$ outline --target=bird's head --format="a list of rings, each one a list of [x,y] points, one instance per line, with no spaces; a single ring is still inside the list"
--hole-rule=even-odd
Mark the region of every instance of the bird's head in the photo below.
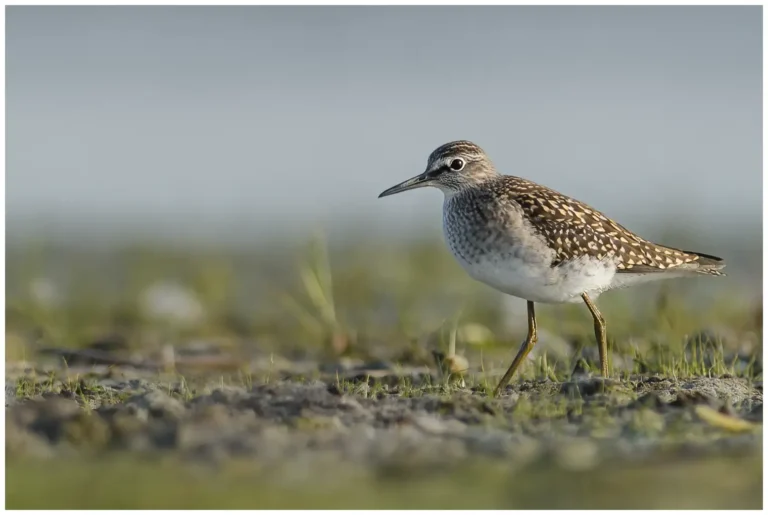
[[[428,186],[435,186],[444,192],[446,196],[451,196],[467,188],[478,185],[497,173],[493,165],[484,152],[480,147],[468,141],[461,140],[451,142],[440,146],[430,154],[426,169],[423,173],[394,186],[381,193],[379,198],[412,189]]]

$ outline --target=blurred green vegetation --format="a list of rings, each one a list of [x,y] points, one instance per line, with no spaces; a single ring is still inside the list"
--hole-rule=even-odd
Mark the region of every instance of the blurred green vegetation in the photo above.
[[[383,360],[404,364],[433,364],[432,350],[445,348],[454,327],[458,352],[467,356],[472,367],[502,367],[514,353],[525,330],[524,301],[505,296],[467,277],[438,239],[391,244],[372,239],[351,244],[329,246],[320,233],[301,245],[267,242],[245,248],[136,243],[102,248],[32,242],[10,246],[7,255],[6,360],[31,359],[40,346],[80,348],[104,339],[119,338],[133,350],[156,352],[164,345],[182,346],[193,341],[204,341],[246,353],[276,353],[287,358],[335,359],[341,356]],[[725,279],[702,278],[667,282],[604,294],[597,302],[608,323],[609,344],[614,353],[634,363],[634,372],[691,375],[734,373],[756,376],[761,371],[745,363],[762,352],[762,300],[744,292],[743,284]],[[591,319],[584,305],[538,306],[539,330],[562,339],[574,349],[587,350],[594,346]],[[561,374],[572,367],[576,355],[555,359],[548,352],[536,369],[523,370],[524,374]]]
[[[361,470],[355,466],[333,467],[331,473],[292,485],[290,481],[282,481],[284,470],[263,470],[251,461],[232,461],[213,469],[197,465],[183,464],[170,457],[144,461],[114,455],[109,461],[82,458],[56,461],[10,460],[6,470],[6,509],[13,509],[434,509],[760,509],[762,505],[762,467],[760,456],[711,457],[670,462],[661,461],[616,467],[609,464],[591,471],[565,470],[550,463],[541,463],[516,472],[497,462],[479,461],[455,468],[423,474],[416,471]]]

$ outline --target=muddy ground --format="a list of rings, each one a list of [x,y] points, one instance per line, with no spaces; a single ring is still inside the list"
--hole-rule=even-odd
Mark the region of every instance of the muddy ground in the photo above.
[[[152,495],[137,483],[135,496],[119,502],[112,496],[93,498],[86,479],[66,486],[71,498],[58,494],[48,497],[26,493],[25,473],[39,477],[68,461],[91,471],[84,478],[110,473],[105,464],[126,459],[140,468],[160,457],[172,460],[179,471],[193,464],[205,477],[222,478],[233,463],[289,493],[269,501],[263,496],[226,497],[216,503],[211,495],[203,497],[213,506],[252,507],[630,507],[747,508],[761,506],[762,382],[733,377],[666,378],[655,376],[630,376],[610,381],[583,375],[564,382],[545,380],[515,382],[498,398],[489,397],[487,386],[447,380],[428,370],[389,370],[381,366],[351,370],[327,370],[318,366],[314,374],[288,372],[244,378],[140,370],[127,365],[60,367],[19,363],[6,365],[6,447],[9,474],[18,469],[18,483],[9,483],[9,507],[52,507],[58,502],[71,507],[184,507],[185,495],[168,498],[173,488]],[[384,499],[380,482],[412,484],[414,480],[437,481],[434,494],[397,490]],[[308,492],[341,487],[346,489],[337,496],[312,497]],[[551,484],[562,484],[559,495],[547,493]],[[638,474],[611,486],[623,474]],[[654,487],[654,495],[645,495],[642,489]],[[642,475],[645,487],[635,488]],[[57,476],[70,475],[66,467]]]

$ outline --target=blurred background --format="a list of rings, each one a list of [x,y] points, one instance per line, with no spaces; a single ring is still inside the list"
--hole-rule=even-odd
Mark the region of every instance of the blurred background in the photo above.
[[[762,380],[762,7],[6,7],[6,452],[9,457],[9,507],[100,507],[419,507],[755,507],[761,504]],[[537,306],[539,342],[504,397],[488,397],[526,332],[525,303],[472,281],[442,243],[442,194],[425,189],[378,200],[379,192],[422,171],[433,148],[458,138],[482,145],[501,172],[525,177],[586,202],[652,241],[726,258],[728,277],[663,282],[605,294],[597,302],[607,322],[613,383],[583,379],[599,367],[591,317],[584,305]],[[65,458],[28,463],[28,456]]]
[[[761,12],[759,7],[456,7],[12,7],[7,9],[7,157],[6,208],[9,327],[21,341],[44,339],[51,345],[84,344],[91,334],[131,327],[154,317],[194,320],[195,334],[220,334],[224,330],[300,347],[302,335],[276,336],[276,324],[323,332],[340,324],[382,347],[391,335],[422,335],[458,314],[484,325],[498,339],[515,333],[523,301],[503,297],[465,277],[441,243],[441,193],[427,189],[378,200],[378,192],[423,170],[429,152],[446,141],[467,138],[483,146],[502,172],[529,178],[589,203],[653,241],[725,257],[729,278],[677,282],[663,287],[684,298],[700,316],[719,302],[755,314],[761,310]],[[612,304],[630,305],[634,313],[655,307],[635,302],[643,293],[615,292]],[[564,308],[544,308],[559,320]]]

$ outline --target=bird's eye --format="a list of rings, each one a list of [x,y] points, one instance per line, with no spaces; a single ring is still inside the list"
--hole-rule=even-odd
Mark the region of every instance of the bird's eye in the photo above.
[[[463,169],[465,165],[465,164],[464,160],[460,159],[454,159],[450,164],[450,168],[455,171],[459,171]]]

